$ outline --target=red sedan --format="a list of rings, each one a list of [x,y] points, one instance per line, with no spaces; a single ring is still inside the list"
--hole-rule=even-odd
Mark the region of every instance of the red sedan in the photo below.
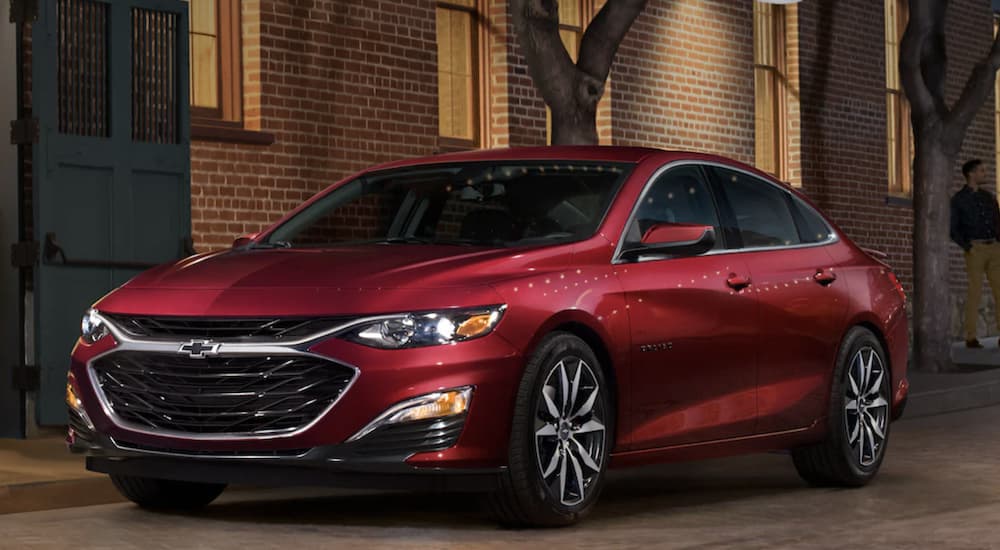
[[[202,254],[148,271],[98,301],[85,316],[69,374],[70,448],[87,454],[88,469],[107,473],[125,496],[146,507],[193,507],[208,504],[230,483],[329,484],[484,492],[495,515],[506,524],[557,525],[572,523],[593,509],[608,468],[790,448],[795,468],[811,484],[861,486],[875,477],[885,453],[891,422],[901,414],[907,395],[907,325],[902,288],[890,267],[853,243],[796,191],[743,164],[708,155],[633,148],[558,147],[476,152],[397,162],[364,171],[330,187],[261,233],[236,240],[231,250]]]

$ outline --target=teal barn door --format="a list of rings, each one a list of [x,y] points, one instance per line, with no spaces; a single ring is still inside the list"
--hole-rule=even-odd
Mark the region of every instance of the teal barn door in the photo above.
[[[81,314],[96,300],[146,268],[184,256],[190,251],[190,149],[187,3],[180,0],[39,0],[39,15],[32,34],[32,105],[39,124],[38,143],[34,149],[32,190],[35,240],[41,244],[41,259],[34,272],[34,361],[40,368],[37,417],[41,425],[65,424],[64,388],[71,350],[79,334]]]

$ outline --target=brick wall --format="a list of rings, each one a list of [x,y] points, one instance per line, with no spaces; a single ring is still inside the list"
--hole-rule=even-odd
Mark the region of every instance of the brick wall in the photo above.
[[[228,246],[235,235],[257,231],[316,192],[348,174],[378,162],[433,153],[437,145],[436,37],[434,3],[429,1],[385,0],[365,4],[346,0],[315,2],[289,2],[273,0],[246,1],[244,26],[251,29],[251,40],[244,52],[249,85],[245,107],[248,118],[260,130],[275,135],[275,144],[266,146],[195,142],[192,147],[192,220],[195,243],[200,251]]]
[[[837,2],[804,2],[799,6],[802,149],[802,177],[805,191],[859,244],[887,252],[907,289],[912,289],[912,206],[906,201],[887,200],[888,178],[887,168],[884,27],[884,7],[881,1],[861,0],[841,0]],[[952,1],[946,29],[950,64],[948,97],[950,102],[956,99],[977,57],[989,51],[993,17],[989,5],[973,0]],[[960,158],[979,157],[993,159],[994,143],[992,100],[981,112],[969,132]],[[952,284],[957,292],[964,290],[964,270],[956,247],[952,259]],[[955,190],[961,185],[961,174],[956,165]]]
[[[693,150],[722,154],[746,162],[754,162],[753,13],[750,1],[712,0],[652,0],[636,21],[620,48],[612,73],[612,111],[614,145],[636,145]]]
[[[244,127],[275,135],[275,144],[267,146],[197,140],[192,146],[192,215],[195,244],[200,251],[228,246],[235,235],[257,231],[330,183],[376,162],[434,153],[438,149],[435,8],[434,0],[385,0],[363,3],[346,0],[243,0]],[[904,201],[887,203],[884,25],[882,1],[840,0],[833,2],[803,2],[789,19],[790,83],[796,99],[788,105],[792,127],[790,175],[859,244],[887,251],[908,289],[911,285],[911,206]],[[751,0],[651,0],[620,48],[598,118],[602,142],[707,151],[754,162],[753,18]],[[488,64],[488,145],[525,146],[545,143],[545,107],[528,74],[513,33],[506,0],[484,0]],[[947,28],[950,57],[949,99],[954,102],[976,59],[988,50],[992,27],[991,7],[979,0],[953,0]],[[968,134],[962,157],[995,158],[992,100],[982,111]],[[964,269],[956,247],[952,253],[951,285],[957,297],[964,291]],[[25,218],[30,230],[30,147]],[[962,183],[956,165],[955,190]],[[30,69],[26,81],[30,108]],[[30,42],[25,43],[30,67]]]

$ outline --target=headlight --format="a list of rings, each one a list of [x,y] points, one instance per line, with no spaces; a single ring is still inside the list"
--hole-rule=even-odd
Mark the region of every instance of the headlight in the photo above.
[[[94,309],[90,309],[84,315],[81,324],[82,340],[88,344],[92,344],[98,341],[108,335],[109,331],[103,320]]]
[[[353,342],[381,349],[395,349],[448,344],[459,342],[484,336],[490,333],[499,321],[506,309],[504,305],[477,308],[420,313],[410,313],[384,317],[374,321],[370,321],[354,326],[339,334],[340,337]]]

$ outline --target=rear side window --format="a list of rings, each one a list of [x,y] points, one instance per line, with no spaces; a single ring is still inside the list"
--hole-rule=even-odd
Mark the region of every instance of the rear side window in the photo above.
[[[794,211],[800,230],[800,235],[803,243],[818,243],[826,241],[832,238],[833,231],[822,217],[810,206],[800,199],[793,196],[792,201]]]
[[[742,240],[743,248],[789,246],[803,243],[795,219],[788,193],[776,186],[766,181],[748,174],[718,167],[711,167],[713,172],[722,189],[736,222],[736,229]]]

